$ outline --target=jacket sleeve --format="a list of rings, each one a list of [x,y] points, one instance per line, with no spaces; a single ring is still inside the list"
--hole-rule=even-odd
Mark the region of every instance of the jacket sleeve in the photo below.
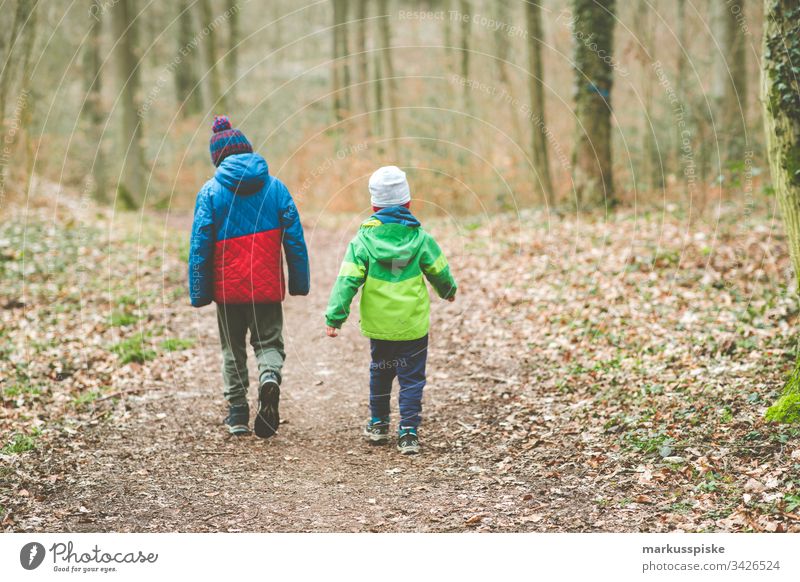
[[[355,238],[349,244],[338,275],[330,296],[328,307],[326,313],[326,324],[331,327],[340,328],[349,316],[351,303],[359,288],[365,283],[367,271],[367,262],[364,250]]]
[[[308,254],[298,210],[288,190],[283,186],[282,191],[280,213],[280,223],[283,233],[283,247],[287,262],[288,270],[288,289],[290,295],[308,295],[310,288],[310,271]]]
[[[207,188],[203,188],[197,196],[190,242],[189,267],[189,288],[191,304],[195,307],[201,307],[212,303],[214,285],[213,256],[216,238],[210,194]]]
[[[446,258],[439,246],[433,237],[428,234],[421,250],[420,261],[420,266],[424,274],[435,290],[438,296],[443,299],[448,299],[456,295],[457,288],[457,284],[450,271],[450,268]]]

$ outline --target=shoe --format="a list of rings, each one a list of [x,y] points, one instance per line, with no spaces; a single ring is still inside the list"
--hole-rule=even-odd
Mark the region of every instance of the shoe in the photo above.
[[[365,425],[363,433],[367,440],[372,444],[381,444],[389,441],[389,419],[372,417]]]
[[[228,428],[230,434],[238,436],[243,436],[249,434],[249,404],[243,404],[241,405],[229,405],[229,409],[228,416],[224,419],[224,423]]]
[[[416,428],[412,427],[400,427],[398,434],[397,448],[400,453],[405,455],[418,454],[420,449],[419,445],[419,441]]]
[[[268,376],[261,384],[259,391],[259,409],[254,422],[254,431],[256,435],[261,438],[268,438],[272,436],[277,432],[280,420],[279,415],[279,410],[280,388],[276,376]]]

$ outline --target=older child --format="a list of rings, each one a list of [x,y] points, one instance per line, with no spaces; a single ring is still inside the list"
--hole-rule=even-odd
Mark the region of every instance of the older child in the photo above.
[[[351,302],[359,288],[363,286],[360,303],[361,331],[371,342],[370,389],[371,417],[363,430],[371,444],[389,441],[390,398],[393,380],[398,377],[400,414],[397,448],[403,454],[419,453],[419,440],[417,432],[421,419],[423,389],[426,383],[426,367],[429,321],[429,294],[422,276],[427,279],[441,298],[454,301],[457,288],[446,259],[433,237],[423,229],[410,210],[410,189],[404,172],[395,166],[381,167],[370,177],[369,186],[374,215],[364,223],[348,247],[330,299],[326,315],[327,335],[334,338],[349,314]]]
[[[227,116],[217,116],[214,121],[210,147],[212,161],[217,168],[215,176],[204,185],[197,196],[189,257],[189,281],[191,304],[197,308],[215,301],[223,358],[224,395],[229,406],[226,424],[231,435],[249,434],[248,379],[246,337],[249,330],[259,369],[258,411],[254,421],[255,435],[264,438],[274,435],[278,427],[281,371],[285,356],[282,335],[282,301],[286,294],[281,248],[286,256],[288,267],[288,286],[290,295],[308,295],[310,286],[308,256],[298,211],[289,192],[282,182],[269,174],[267,162],[255,152],[242,132],[232,128]]]

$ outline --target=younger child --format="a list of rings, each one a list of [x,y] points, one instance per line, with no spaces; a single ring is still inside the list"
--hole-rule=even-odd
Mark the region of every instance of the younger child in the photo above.
[[[400,387],[399,398],[400,417],[397,448],[403,454],[419,453],[418,427],[421,421],[422,397],[426,379],[425,369],[427,356],[429,320],[429,296],[423,277],[427,279],[441,298],[454,301],[457,288],[446,259],[433,237],[421,228],[420,223],[409,210],[411,197],[405,173],[396,166],[381,167],[370,177],[369,186],[374,215],[363,223],[357,235],[349,244],[331,296],[326,314],[327,335],[334,338],[349,314],[351,302],[359,288],[363,286],[360,304],[361,332],[370,339],[372,360],[370,367],[370,400],[371,416],[363,431],[370,443],[383,443],[389,440],[390,399],[393,380],[397,376]]]
[[[270,175],[264,158],[254,153],[251,145],[242,132],[232,128],[227,116],[217,116],[214,121],[210,147],[212,161],[217,168],[214,177],[205,184],[197,195],[191,238],[189,264],[190,299],[194,308],[216,302],[217,318],[223,355],[223,376],[229,412],[224,422],[232,435],[249,434],[248,378],[246,337],[249,330],[259,369],[258,411],[254,421],[255,435],[264,438],[272,436],[278,429],[281,371],[285,356],[282,335],[283,316],[281,302],[286,294],[281,248],[286,256],[288,267],[288,286],[290,295],[308,295],[310,286],[308,256],[298,211],[288,190],[281,181]]]

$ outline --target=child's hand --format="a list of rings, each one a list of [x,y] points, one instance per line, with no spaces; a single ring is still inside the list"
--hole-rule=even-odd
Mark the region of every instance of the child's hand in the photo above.
[[[338,335],[338,329],[334,327],[330,326],[326,326],[326,335],[329,337],[337,337]]]

